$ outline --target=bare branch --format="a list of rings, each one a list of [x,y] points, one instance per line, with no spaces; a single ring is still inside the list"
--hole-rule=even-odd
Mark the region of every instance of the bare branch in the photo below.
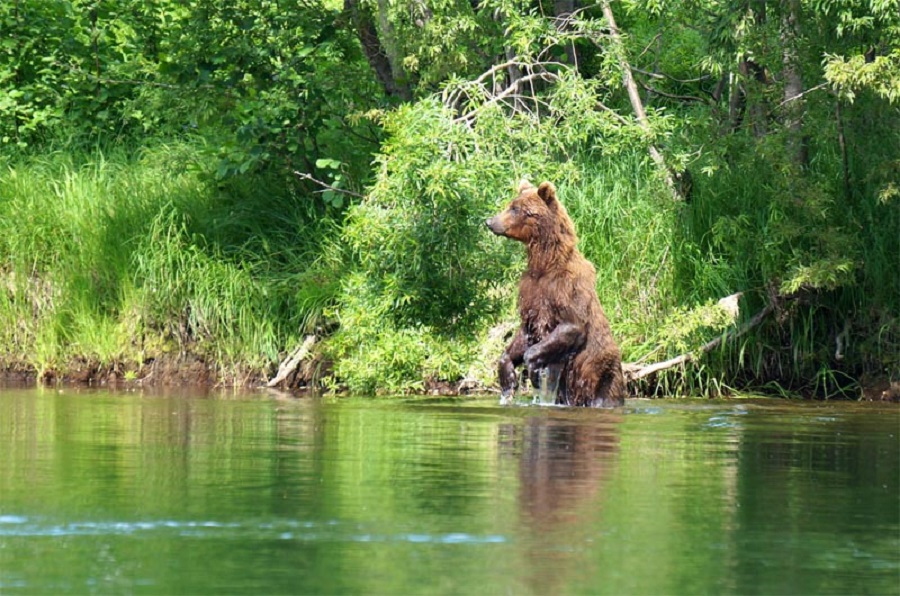
[[[607,112],[613,116],[618,122],[626,126],[632,125],[633,123],[629,121],[614,110],[610,108],[598,100],[595,100],[595,104],[602,110]]]
[[[292,172],[300,178],[308,180],[328,190],[335,192],[340,193],[359,198],[365,199],[365,195],[345,189],[338,188],[317,179],[307,173],[296,171]]]
[[[511,66],[519,66],[528,71],[532,71],[536,68],[546,70],[546,66],[553,66],[566,67],[565,64],[555,61],[544,61],[536,62],[522,61],[519,57],[515,57],[503,63],[498,64],[490,68],[477,78],[468,84],[477,85],[483,83],[486,79],[500,71],[504,70]]]
[[[610,30],[610,35],[619,55],[620,66],[622,70],[623,82],[639,124],[649,133],[651,128],[648,118],[640,97],[630,65],[625,55],[625,47],[608,0],[605,0],[600,4]],[[675,200],[685,200],[684,196],[676,184],[675,174],[655,145],[651,144],[647,147],[651,157],[662,173],[666,184]]]
[[[266,387],[271,388],[276,386],[283,381],[300,366],[301,362],[310,355],[312,348],[316,341],[315,335],[307,335],[299,347],[290,354],[281,364],[275,377],[266,383]]]
[[[762,323],[777,307],[774,301],[768,304],[756,314],[746,323],[738,329],[734,329],[713,339],[702,346],[698,351],[685,353],[671,359],[645,366],[641,366],[637,363],[623,364],[623,371],[629,381],[635,381],[661,371],[694,361],[699,357],[712,351],[720,346],[741,336]]]
[[[445,89],[442,94],[442,101],[449,109],[458,109],[460,101],[463,97],[485,99],[493,103],[499,99],[506,99],[518,92],[523,84],[539,79],[554,80],[559,78],[547,69],[548,67],[569,68],[566,64],[551,60],[525,61],[518,57],[512,57],[507,61],[494,65],[474,80],[463,82]],[[509,68],[518,68],[527,73],[526,76],[515,78],[505,90],[495,94],[498,75]],[[471,116],[478,109],[459,117],[457,121]],[[490,88],[485,84],[492,79]]]
[[[558,80],[558,77],[548,71],[534,73],[521,77],[516,83],[507,88],[471,111],[455,119],[454,122],[470,121],[477,113],[489,106],[511,97],[514,96],[522,84],[536,80]]]
[[[632,65],[632,70],[649,77],[656,79],[667,79],[682,84],[687,84],[701,82],[710,78],[710,75],[702,75],[699,77],[692,79],[680,79],[664,73],[648,72]]]
[[[704,103],[708,103],[706,99],[694,96],[685,96],[667,93],[650,86],[642,81],[637,82],[646,90],[654,94],[672,99],[687,101],[695,101]]]
[[[804,91],[783,101],[775,106],[771,111],[773,112],[776,110],[789,103],[800,99],[806,95],[810,93],[821,89],[827,87],[830,83],[825,82]]]
[[[661,33],[657,33],[637,56],[636,59],[640,59],[661,36]],[[632,66],[632,69],[643,73],[643,71],[639,71],[636,67]]]

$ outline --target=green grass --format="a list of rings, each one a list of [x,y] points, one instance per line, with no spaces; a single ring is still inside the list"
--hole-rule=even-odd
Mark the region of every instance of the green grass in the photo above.
[[[322,321],[322,311],[332,302],[335,285],[317,282],[337,264],[324,258],[323,246],[335,227],[310,205],[310,199],[291,195],[286,185],[262,176],[219,184],[207,173],[212,169],[201,146],[175,142],[134,151],[59,152],[6,164],[0,176],[0,348],[8,361],[24,362],[40,371],[65,367],[73,358],[84,358],[106,365],[124,361],[138,362],[149,355],[189,350],[209,357],[224,371],[242,368],[265,370],[308,329]]]

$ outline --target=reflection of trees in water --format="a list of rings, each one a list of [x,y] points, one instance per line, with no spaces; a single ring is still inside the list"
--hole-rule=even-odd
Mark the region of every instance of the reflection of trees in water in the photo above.
[[[732,549],[740,554],[729,563],[736,592],[746,591],[749,585],[761,592],[788,591],[795,593],[880,593],[879,584],[889,593],[895,593],[898,585],[896,528],[899,520],[898,493],[900,486],[900,459],[895,425],[885,424],[861,407],[854,416],[852,404],[841,404],[840,409],[817,408],[824,416],[797,415],[795,408],[761,418],[742,436],[736,491],[740,507],[734,510],[734,526],[744,531],[734,533]],[[761,533],[770,544],[781,544],[777,558],[764,549],[754,547]],[[765,564],[768,572],[761,577],[758,570]],[[872,527],[887,530],[871,532]]]
[[[615,468],[619,446],[618,426],[622,416],[605,413],[594,416],[574,418],[532,417],[519,424],[500,425],[500,457],[515,459],[518,465],[520,522],[530,543],[525,552],[528,560],[523,562],[530,575],[528,584],[536,593],[549,594],[570,583],[568,576],[584,567],[593,550],[589,544],[603,539],[595,533],[598,526],[606,485]]]

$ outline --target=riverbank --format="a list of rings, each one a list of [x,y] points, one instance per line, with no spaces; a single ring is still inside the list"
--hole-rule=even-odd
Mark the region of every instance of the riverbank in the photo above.
[[[219,368],[196,356],[186,355],[151,358],[143,362],[120,362],[105,364],[95,360],[74,359],[61,368],[39,371],[24,363],[7,363],[0,370],[0,376],[5,383],[54,385],[83,385],[99,387],[133,386],[182,386],[208,387],[223,386],[250,387],[258,385],[265,380],[257,373],[223,375]]]
[[[259,370],[224,368],[193,353],[149,358],[142,362],[119,362],[104,365],[98,361],[76,359],[68,363],[65,368],[39,371],[25,363],[0,362],[0,386],[68,386],[108,388],[112,389],[134,387],[220,389],[224,388],[237,389],[267,388],[273,376]],[[271,387],[296,396],[327,393],[339,395],[348,393],[331,375],[332,364],[317,355],[302,363],[281,382]],[[471,378],[453,381],[431,379],[417,389],[409,390],[408,395],[457,396],[495,394],[496,387]],[[838,399],[900,403],[900,383],[885,376],[867,378],[864,382],[844,392]],[[651,397],[641,393],[638,385],[631,385],[632,397]],[[781,390],[771,394],[773,398],[791,397]],[[794,394],[797,399],[816,399],[815,395]],[[725,397],[739,392],[729,391],[712,397]],[[658,394],[652,397],[666,398]]]
[[[320,384],[324,390],[369,394],[460,393],[491,390],[495,382],[495,366],[515,318],[515,287],[522,264],[520,247],[498,241],[483,229],[483,219],[507,200],[509,180],[498,176],[490,188],[467,187],[442,204],[392,205],[390,197],[415,195],[414,188],[383,180],[370,197],[340,211],[312,202],[288,181],[264,172],[218,180],[210,174],[215,164],[201,140],[180,140],[106,152],[69,150],[8,161],[0,174],[0,360],[4,377],[32,382],[200,384],[210,386],[259,386],[275,375],[279,365],[311,334],[320,338],[310,371],[285,383],[291,390]],[[691,205],[673,204],[640,154],[569,162],[575,172],[558,171],[560,195],[578,228],[582,252],[596,264],[599,294],[627,362],[659,362],[696,349],[741,327],[763,309],[770,314],[760,324],[686,366],[651,376],[634,389],[643,396],[718,396],[747,390],[844,399],[873,394],[896,375],[900,351],[895,265],[889,258],[898,240],[883,226],[859,255],[859,263],[840,283],[807,268],[796,275],[805,280],[788,301],[778,299],[779,287],[765,276],[781,253],[744,252],[710,241],[710,232],[738,239],[722,226],[749,221],[746,215],[717,216],[739,208],[760,220],[774,205],[760,205],[755,188],[745,178],[731,176],[732,195],[721,197],[708,185],[697,190]],[[435,231],[410,227],[410,222],[427,221],[434,210],[452,212],[457,202],[466,208],[456,216],[467,226]],[[862,215],[891,222],[897,211],[871,204]],[[718,300],[736,290],[735,304],[724,310]],[[424,150],[420,140],[406,139],[408,153]],[[429,241],[445,248],[443,255],[424,247]]]

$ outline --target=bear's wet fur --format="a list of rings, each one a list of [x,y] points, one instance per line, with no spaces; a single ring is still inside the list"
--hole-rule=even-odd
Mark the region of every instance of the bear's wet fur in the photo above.
[[[517,196],[504,211],[485,222],[492,233],[525,243],[527,250],[527,267],[520,281],[518,303],[521,325],[501,357],[498,368],[502,404],[510,402],[518,384],[516,368],[524,364],[533,385],[543,372],[551,379],[559,379],[556,403],[575,406],[614,407],[623,405],[626,391],[621,365],[621,356],[596,293],[596,273],[594,267],[578,250],[574,226],[565,208],[557,198],[554,186],[546,181],[537,188],[523,180]]]

